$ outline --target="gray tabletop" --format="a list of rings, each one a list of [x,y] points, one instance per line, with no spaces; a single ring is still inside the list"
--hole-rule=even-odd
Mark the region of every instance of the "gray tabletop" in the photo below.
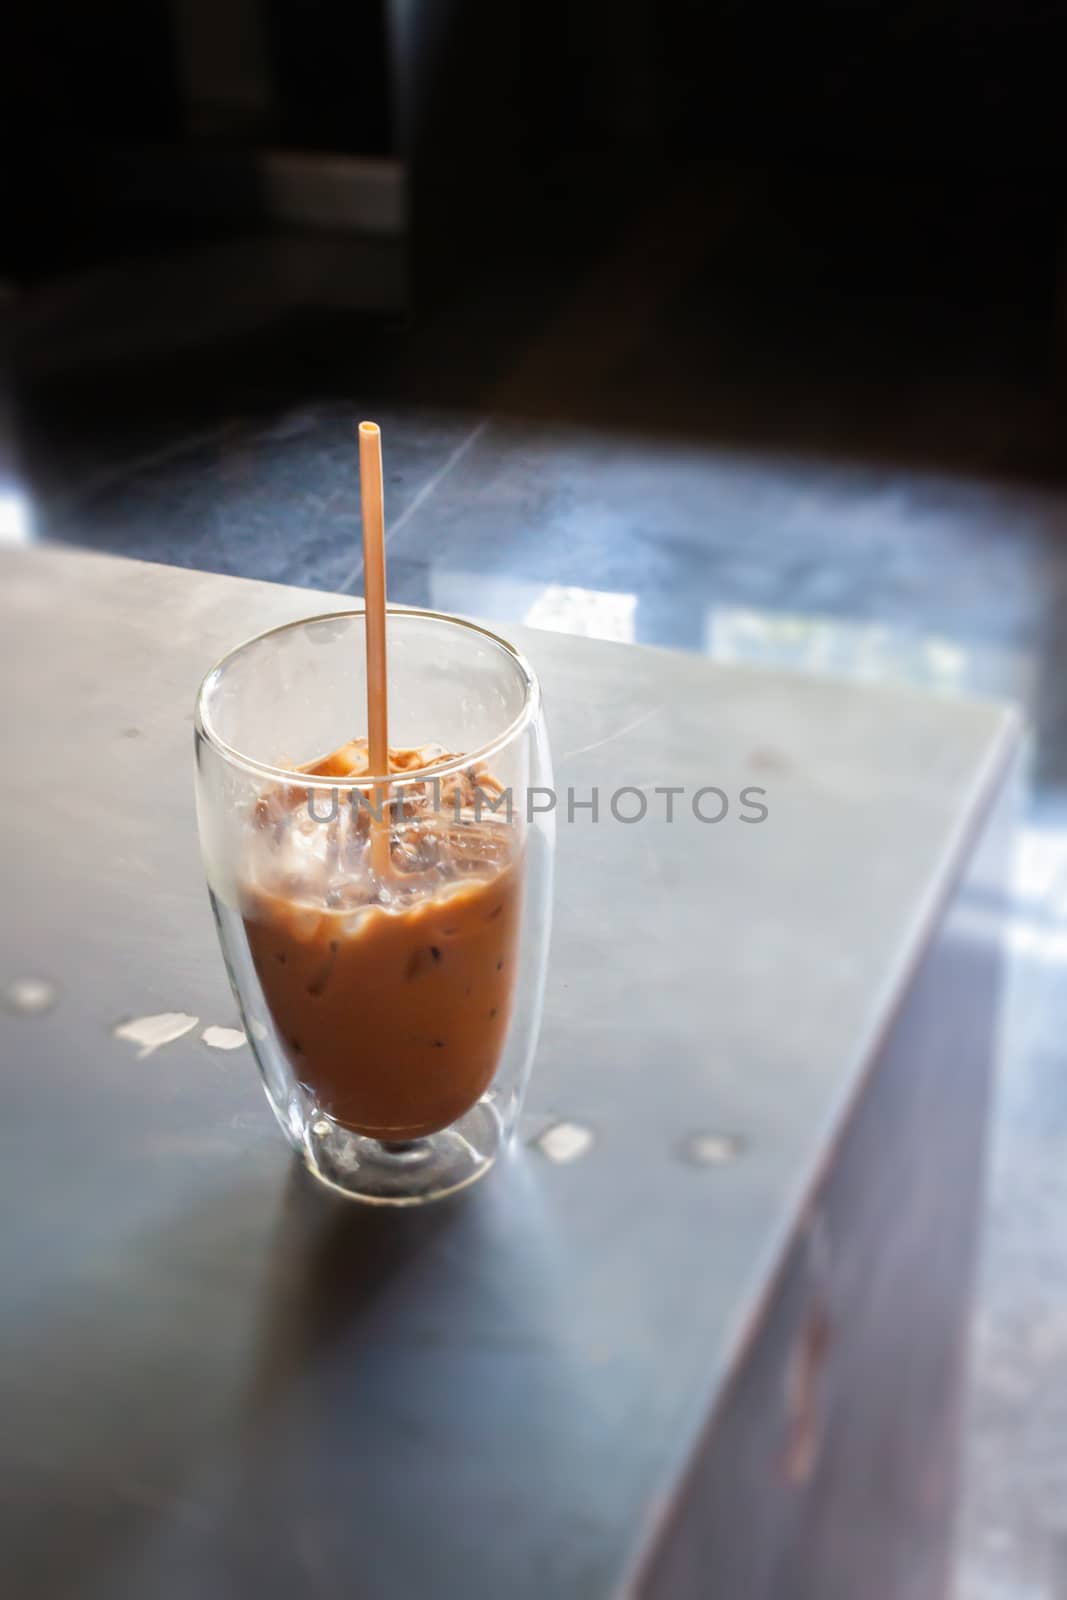
[[[237,1025],[201,879],[191,795],[191,707],[200,675],[222,650],[256,630],[350,600],[66,551],[22,550],[2,556],[4,710],[2,994],[5,1101],[0,1545],[18,1594],[180,1596],[327,1594],[595,1598],[617,1592],[656,1529],[961,859],[1014,736],[1005,708],[711,665],[706,660],[510,628],[543,680],[559,790],[601,794],[601,820],[582,810],[560,827],[556,919],[544,1031],[519,1147],[481,1186],[419,1214],[379,1214],[315,1192],[276,1133],[246,1047],[221,1052],[202,1041],[204,1027]],[[145,1057],[112,1030],[126,1019],[166,1011],[199,1019],[180,1039]],[[639,824],[615,822],[607,802],[625,784],[650,797]],[[691,792],[716,786],[731,807],[716,825],[693,816]],[[763,788],[764,822],[741,821],[740,790]],[[685,786],[669,826],[656,786]]]

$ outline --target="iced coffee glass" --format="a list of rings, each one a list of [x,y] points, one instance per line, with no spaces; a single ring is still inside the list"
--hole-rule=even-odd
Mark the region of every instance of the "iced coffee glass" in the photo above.
[[[414,1204],[459,1190],[486,1173],[516,1126],[536,1043],[547,953],[554,844],[550,762],[537,680],[519,651],[471,622],[428,612],[389,610],[387,622],[390,772],[367,771],[364,613],[322,615],[275,629],[240,645],[211,670],[198,693],[195,730],[197,807],[203,858],[224,958],[270,1104],[284,1133],[316,1178],[344,1194],[375,1203]]]

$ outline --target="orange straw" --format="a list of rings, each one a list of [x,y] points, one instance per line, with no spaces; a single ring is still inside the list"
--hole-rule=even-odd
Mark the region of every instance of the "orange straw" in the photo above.
[[[376,422],[362,421],[358,427],[364,568],[368,731],[368,760],[370,772],[377,777],[389,773],[388,747],[386,647],[386,606],[382,459],[380,430]],[[378,823],[371,814],[372,865],[380,881],[389,874],[389,823]],[[371,801],[375,810],[383,809],[389,793],[378,786]]]

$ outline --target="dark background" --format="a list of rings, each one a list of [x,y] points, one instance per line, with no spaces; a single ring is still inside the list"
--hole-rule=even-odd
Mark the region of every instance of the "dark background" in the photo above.
[[[647,419],[674,431],[854,447],[971,462],[1043,477],[1060,476],[1065,326],[1065,104],[1061,81],[1067,13],[1058,3],[748,5],[584,0],[110,0],[19,5],[10,41],[13,188],[1,268],[21,470],[46,499],[54,471],[81,472],[90,433],[113,463],[230,417],[267,413],[307,395],[392,397],[600,421]],[[289,181],[300,200],[336,161],[376,171],[405,206],[404,224],[384,227],[360,209],[292,214],[273,199],[269,163],[278,155],[305,163]],[[886,395],[939,375],[972,387],[938,405],[952,414],[936,434],[884,416]],[[603,372],[600,315],[612,346],[647,332],[656,349],[633,370]],[[1020,423],[967,420],[989,383]],[[544,356],[543,328],[567,316],[568,370]],[[606,266],[617,275],[606,298],[589,281]]]
[[[131,152],[279,148],[401,158],[412,166],[416,225],[461,217],[476,234],[458,241],[455,227],[426,228],[428,284],[441,269],[433,248],[471,260],[475,238],[501,244],[503,227],[549,230],[548,248],[604,201],[609,215],[642,203],[649,184],[669,182],[678,167],[713,162],[760,174],[847,174],[865,180],[868,204],[883,184],[920,183],[925,195],[912,214],[895,204],[892,234],[937,254],[966,239],[946,225],[929,238],[930,190],[946,212],[969,211],[980,191],[1010,226],[1024,218],[1053,237],[1059,224],[1065,154],[1064,8],[1031,0],[976,0],[972,3],[770,5],[679,0],[653,6],[628,0],[515,0],[505,5],[465,0],[122,0],[46,0],[18,8],[9,44],[17,200],[4,251],[4,271],[18,282],[34,281],[79,262],[145,246],[168,209],[164,186],[132,207],[123,156]],[[850,248],[853,219],[845,207],[812,225],[823,249]],[[192,206],[175,233],[205,226]]]

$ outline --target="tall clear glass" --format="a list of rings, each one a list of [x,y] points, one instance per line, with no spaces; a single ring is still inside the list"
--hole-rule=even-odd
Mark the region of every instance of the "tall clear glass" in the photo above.
[[[208,673],[198,695],[195,726],[196,788],[201,847],[223,955],[270,1104],[284,1133],[316,1178],[342,1193],[374,1203],[415,1204],[458,1190],[484,1175],[513,1131],[521,1108],[539,1029],[549,932],[554,841],[550,760],[537,679],[521,654],[503,639],[460,619],[430,612],[388,611],[390,773],[367,772],[365,618],[362,611],[317,616],[275,629],[238,646]]]

